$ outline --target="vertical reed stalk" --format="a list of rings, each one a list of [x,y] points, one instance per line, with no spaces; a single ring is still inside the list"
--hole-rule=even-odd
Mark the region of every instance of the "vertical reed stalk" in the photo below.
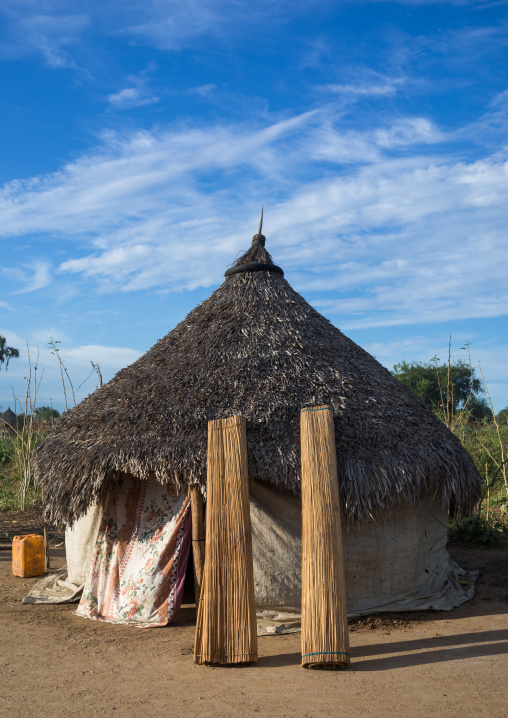
[[[488,472],[488,463],[485,463],[485,474],[486,478],[487,496],[487,507],[486,518],[487,522],[489,521],[490,507],[490,488]]]
[[[302,508],[302,666],[309,668],[345,668],[350,663],[344,564],[333,411],[331,405],[301,409]]]
[[[47,528],[45,525],[43,530],[44,542],[45,565],[44,566],[45,570],[49,570],[50,568],[50,558],[49,539],[48,535]]]
[[[200,595],[202,583],[205,554],[205,545],[203,515],[203,498],[198,486],[192,486],[189,491],[191,502],[192,530],[192,547],[193,553],[194,575],[195,597],[196,607],[199,606]]]
[[[247,459],[246,420],[242,415],[226,419],[209,421],[208,428],[207,530],[203,579],[197,619],[194,658],[195,662],[222,665],[257,661],[257,629],[255,607]]]

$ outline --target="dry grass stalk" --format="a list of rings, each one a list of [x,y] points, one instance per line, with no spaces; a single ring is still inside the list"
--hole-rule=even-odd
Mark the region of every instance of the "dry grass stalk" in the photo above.
[[[39,357],[39,351],[33,366],[28,341],[27,342],[28,375],[25,377],[26,383],[25,404],[23,409],[20,401],[14,396],[15,413],[18,413],[18,407],[23,410],[23,418],[12,426],[14,433],[13,446],[15,463],[19,473],[20,485],[21,510],[25,510],[25,505],[32,478],[32,458],[36,447],[42,437],[44,429],[35,419],[35,414],[37,395],[44,371],[38,378],[37,369]]]
[[[330,405],[301,409],[302,508],[302,666],[309,668],[345,668],[350,663],[344,566],[333,410]]]
[[[198,486],[192,486],[189,491],[191,502],[192,528],[192,543],[193,555],[195,596],[196,606],[200,605],[199,604],[205,556],[205,546],[203,516],[203,498]]]
[[[246,420],[242,415],[220,420],[213,420],[208,423],[208,436],[207,531],[205,553],[205,564],[197,619],[194,658],[195,662],[222,665],[257,661],[257,629],[255,607],[247,459]]]
[[[47,528],[45,525],[43,529],[44,543],[45,563],[44,567],[46,571],[50,569],[50,557],[49,540],[48,535]]]

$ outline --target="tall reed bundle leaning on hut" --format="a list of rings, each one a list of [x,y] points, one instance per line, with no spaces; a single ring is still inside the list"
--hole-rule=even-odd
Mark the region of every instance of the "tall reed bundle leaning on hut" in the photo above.
[[[196,606],[199,606],[200,595],[202,582],[205,553],[205,546],[203,512],[203,496],[197,486],[190,486],[189,493],[191,501],[193,562],[194,566],[194,582]]]
[[[345,668],[350,663],[343,551],[333,411],[331,405],[301,409],[302,511],[302,666],[309,668]]]
[[[247,459],[246,420],[242,415],[208,422],[208,453],[207,532],[205,552],[205,564],[197,619],[194,657],[195,663],[224,664],[247,663],[257,661],[257,628],[255,607]]]

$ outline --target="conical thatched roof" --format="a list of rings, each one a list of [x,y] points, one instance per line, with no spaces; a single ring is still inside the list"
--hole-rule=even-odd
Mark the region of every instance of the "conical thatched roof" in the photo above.
[[[220,287],[145,355],[56,421],[53,430],[34,454],[34,473],[44,490],[48,517],[59,522],[72,521],[103,493],[118,471],[129,472],[144,480],[149,477],[183,486],[195,482],[206,485],[207,420],[241,413],[247,417],[250,478],[265,482],[285,492],[298,493],[300,478],[299,416],[302,405],[330,403],[334,406],[339,474],[345,515],[350,522],[402,498],[417,502],[428,496],[468,511],[479,497],[480,478],[470,458],[457,439],[404,385],[308,304],[273,266],[269,269],[242,271],[229,275]],[[272,264],[261,234],[255,236],[251,249],[234,265]]]
[[[24,421],[22,417],[17,417],[15,413],[8,406],[8,409],[0,415],[0,434],[7,435],[11,435],[15,433],[17,429],[22,429]]]
[[[13,427],[17,425],[18,421],[16,414],[8,407],[8,408],[4,413],[0,415],[0,419],[7,424],[8,424]]]

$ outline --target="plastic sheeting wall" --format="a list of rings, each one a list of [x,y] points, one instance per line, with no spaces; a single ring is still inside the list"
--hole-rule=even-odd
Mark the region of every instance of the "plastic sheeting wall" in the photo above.
[[[447,511],[437,503],[414,506],[400,502],[384,512],[378,510],[372,519],[365,520],[350,531],[343,530],[348,612],[349,616],[378,612],[434,609],[449,610],[461,604],[473,595],[475,576],[466,574],[450,557],[446,549],[447,537]],[[297,628],[300,608],[301,580],[301,506],[296,498],[283,495],[265,486],[251,482],[251,516],[253,536],[254,574],[258,619],[268,622],[261,632],[278,632]]]
[[[72,525],[66,528],[65,535],[66,565],[55,573],[47,575],[42,579],[32,586],[27,596],[23,599],[23,603],[72,603],[79,600],[90,567],[103,508],[97,505],[93,505],[88,512]]]
[[[365,521],[350,531],[343,530],[348,612],[350,616],[379,612],[435,609],[450,610],[472,597],[477,572],[466,573],[452,561],[446,549],[447,533],[447,511],[437,504],[413,506],[403,503],[375,513],[374,518]],[[250,491],[255,590],[259,634],[298,631],[300,626],[301,582],[301,507],[298,499],[283,495],[263,485],[251,482]],[[36,584],[25,602],[62,602],[76,600],[89,569],[101,514],[99,506],[93,508],[72,527],[66,529],[66,551],[68,567]]]

